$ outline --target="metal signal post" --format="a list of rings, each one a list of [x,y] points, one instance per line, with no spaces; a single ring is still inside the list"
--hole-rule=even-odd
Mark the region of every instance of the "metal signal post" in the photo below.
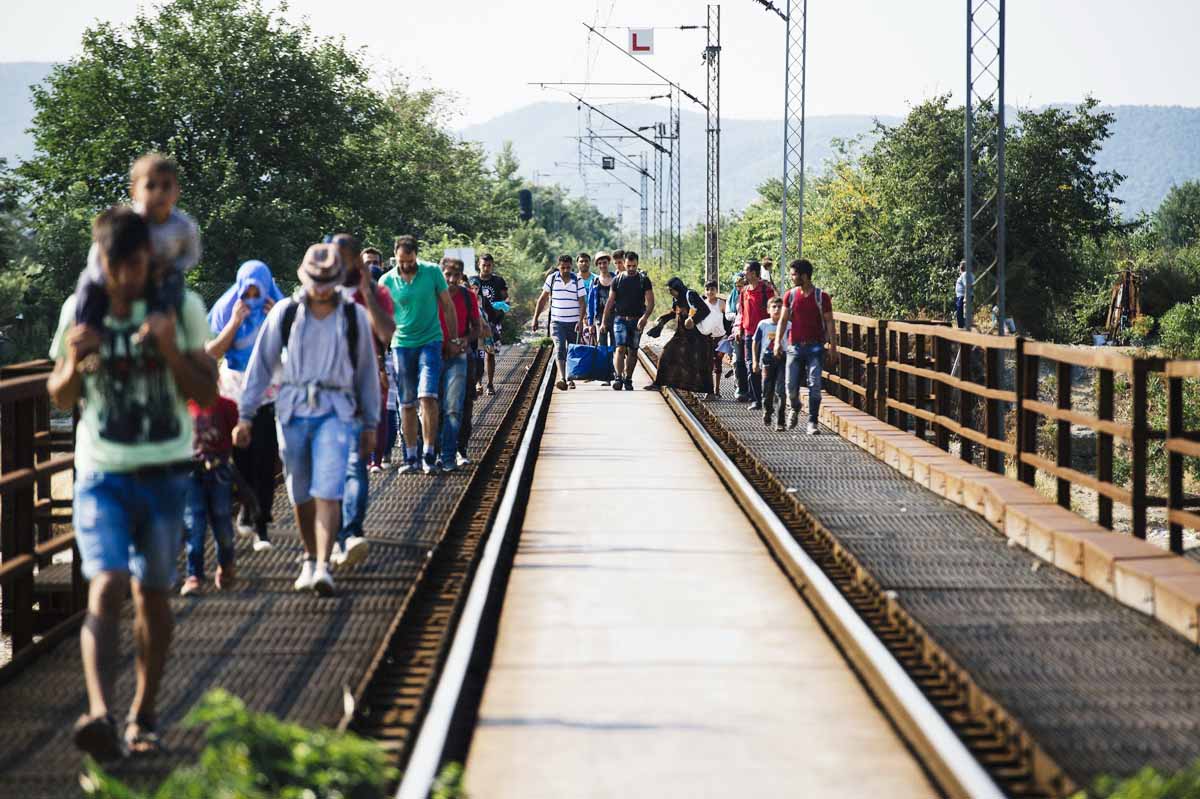
[[[720,170],[720,5],[708,4],[707,45],[703,56],[707,67],[706,152],[707,159],[706,176],[706,199],[705,240],[706,244],[705,281],[719,281],[720,238],[720,194],[719,190]]]
[[[784,156],[782,186],[781,270],[785,270],[791,259],[803,257],[803,237],[805,156],[806,49],[807,0],[788,0],[786,20],[784,132],[783,145]],[[788,199],[793,193],[796,197],[798,210],[796,229],[791,238],[795,246],[789,246]]]
[[[963,247],[967,281],[964,312],[968,328],[972,326],[976,283],[996,308],[997,333],[1006,335],[1006,301],[1005,146],[1006,142],[1005,97],[1005,0],[967,0],[966,105],[965,109]]]

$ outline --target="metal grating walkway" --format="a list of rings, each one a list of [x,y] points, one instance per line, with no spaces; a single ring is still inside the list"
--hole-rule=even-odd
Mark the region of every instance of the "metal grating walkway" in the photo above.
[[[183,729],[178,723],[209,688],[223,687],[245,700],[250,707],[313,726],[337,726],[344,713],[343,690],[357,690],[429,551],[441,533],[469,482],[463,472],[435,477],[389,473],[371,477],[372,502],[364,525],[372,545],[368,560],[350,572],[334,572],[340,595],[329,600],[295,594],[292,589],[302,551],[284,489],[277,490],[271,552],[254,553],[249,538],[238,537],[239,589],[222,595],[209,588],[199,599],[174,597],[175,637],[159,704],[169,756],[131,759],[113,769],[113,773],[138,782],[159,779],[179,763],[193,760],[203,738],[200,731]],[[77,779],[81,758],[70,742],[69,727],[87,709],[76,635],[69,637],[0,689],[0,796],[32,799],[80,795]],[[478,461],[501,422],[535,356],[536,349],[513,346],[497,362],[497,396],[476,399],[471,457]],[[129,607],[122,625],[122,662],[113,713],[121,718],[134,691]],[[208,564],[215,562],[209,541]]]
[[[1167,628],[1007,543],[985,520],[915,484],[825,427],[819,437],[767,431],[760,415],[733,401],[736,385],[728,378],[722,386],[723,401],[702,403],[724,427],[757,456],[887,590],[895,591],[900,605],[989,693],[1014,715],[1063,769],[1083,785],[1104,773],[1129,774],[1147,765],[1174,771],[1200,758],[1200,652]]]

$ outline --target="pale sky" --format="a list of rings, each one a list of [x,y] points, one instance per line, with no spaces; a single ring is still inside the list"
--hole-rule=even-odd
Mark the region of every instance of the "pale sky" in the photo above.
[[[645,61],[703,99],[705,83],[699,56],[704,43],[704,31],[671,31],[665,27],[705,22],[704,0],[471,0],[429,2],[366,0],[291,0],[289,16],[306,16],[318,32],[343,36],[352,47],[368,47],[380,73],[392,67],[457,94],[461,116],[447,122],[454,127],[476,123],[531,102],[570,98],[526,84],[532,81],[639,81],[654,78],[607,44],[589,37],[581,22],[597,20],[618,43],[625,44],[627,27],[656,27],[656,54]],[[1077,101],[1090,92],[1107,104],[1200,105],[1200,83],[1193,40],[1200,27],[1200,2],[1191,0],[1009,0],[1008,5],[1008,104],[1025,106]],[[931,94],[950,91],[961,97],[964,74],[965,4],[960,0],[810,0],[808,113],[818,115],[845,113],[896,114]],[[783,22],[752,0],[723,0],[722,111],[729,118],[778,118],[782,115]],[[0,9],[0,59],[7,61],[62,61],[77,53],[81,32],[98,17],[122,24],[131,20],[140,4],[135,0],[4,0]],[[591,98],[645,99],[651,90],[593,87]]]

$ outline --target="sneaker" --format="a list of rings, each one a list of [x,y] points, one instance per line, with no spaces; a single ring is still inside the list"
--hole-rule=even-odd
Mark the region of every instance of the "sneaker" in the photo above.
[[[385,458],[379,463],[380,470],[390,470],[392,467],[391,459]]]
[[[335,592],[335,587],[333,579],[326,564],[318,564],[314,569],[311,578],[310,587],[318,596],[325,597],[333,596]]]
[[[794,409],[790,411],[788,427],[790,429],[795,429],[799,422],[799,411]]]
[[[294,590],[301,592],[312,589],[313,585],[315,566],[315,562],[307,559],[304,561],[299,575],[294,583]]]
[[[486,389],[487,396],[495,396],[496,392],[493,385],[489,384]]]
[[[624,381],[624,388],[626,391],[630,391],[634,390],[632,378],[626,378]]]
[[[242,535],[252,535],[256,532],[254,524],[252,524],[244,512],[238,514],[235,523],[235,527],[238,533]]]
[[[763,423],[768,427],[770,427],[773,414],[772,409],[766,407],[763,412]]]
[[[751,398],[747,395],[743,394],[737,394],[735,398],[737,402],[742,403],[749,402]]]
[[[454,461],[444,461],[439,458],[436,463],[436,469],[441,472],[450,473],[456,471],[457,467]]]
[[[236,583],[236,568],[232,562],[227,566],[218,566],[215,575],[215,586],[220,591],[225,591],[232,590]]]
[[[567,380],[569,389],[575,389],[576,387],[575,381],[571,380]]]
[[[335,542],[329,557],[329,563],[333,566],[340,566],[345,563],[346,555],[345,551],[340,543]]]
[[[424,474],[433,474],[438,471],[438,467],[436,459],[433,453],[431,452],[425,455],[421,465]]]
[[[193,576],[188,576],[185,580],[180,590],[180,596],[187,596],[200,591],[203,585],[203,581],[199,577]]]
[[[806,433],[811,436],[819,435],[819,430],[818,425],[814,422],[809,421],[807,425]]]
[[[471,459],[466,455],[462,453],[456,453],[456,465],[461,468],[472,464]]]
[[[750,411],[756,411],[764,409],[760,402],[755,401],[748,406]]]
[[[719,395],[715,394],[712,392],[707,392],[702,399],[705,401],[713,401],[718,399]]]
[[[369,548],[369,540],[361,536],[351,536],[345,541],[343,546],[335,547],[334,554],[341,554],[340,565],[352,567],[362,562],[367,556]]]
[[[555,385],[559,390],[566,391],[568,390],[568,383],[563,380],[558,380]]]
[[[786,432],[787,428],[782,418],[780,418],[777,422],[775,429],[778,432]]]
[[[414,472],[418,470],[419,466],[418,460],[415,457],[406,459],[404,463],[398,468],[397,473],[400,474],[405,474]]]
[[[253,545],[253,552],[260,552],[267,551],[272,549],[272,544],[269,540],[260,537],[256,539]]]
[[[623,381],[620,379],[616,379],[612,381],[612,389],[616,391],[621,391],[624,387]]]

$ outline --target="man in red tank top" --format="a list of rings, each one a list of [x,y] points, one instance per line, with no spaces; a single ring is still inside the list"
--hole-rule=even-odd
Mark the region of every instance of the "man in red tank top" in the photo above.
[[[790,321],[790,330],[787,343],[787,387],[791,409],[789,427],[794,429],[798,423],[800,410],[799,391],[802,370],[808,386],[808,435],[815,435],[819,432],[817,423],[821,394],[822,370],[826,343],[831,357],[836,356],[836,337],[831,300],[828,294],[815,286],[812,281],[813,266],[809,261],[801,259],[790,262],[789,269],[793,287],[786,293],[779,328],[786,330]],[[782,356],[785,344],[782,337],[777,337],[775,347],[777,358]]]

